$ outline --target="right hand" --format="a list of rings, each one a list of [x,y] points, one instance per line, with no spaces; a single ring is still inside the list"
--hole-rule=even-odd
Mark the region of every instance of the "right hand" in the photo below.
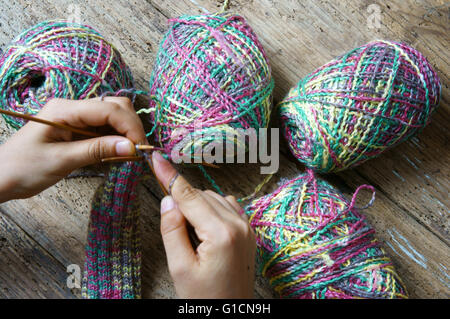
[[[252,298],[254,287],[254,264],[256,248],[255,236],[249,225],[245,215],[240,215],[241,208],[233,196],[223,197],[211,190],[201,191],[192,187],[182,176],[178,176],[172,186],[171,195],[164,198],[161,203],[161,232],[167,256],[169,270],[174,282],[176,292],[180,298]],[[154,152],[152,157],[154,167],[157,177],[167,189],[176,172],[172,165],[158,153]],[[190,242],[187,225],[188,221],[194,228],[197,236],[201,242],[195,250]]]

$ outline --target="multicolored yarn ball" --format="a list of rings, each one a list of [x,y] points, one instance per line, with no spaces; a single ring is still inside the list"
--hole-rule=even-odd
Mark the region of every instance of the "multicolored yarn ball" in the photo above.
[[[0,104],[2,108],[22,113],[35,114],[52,98],[84,99],[133,89],[134,85],[131,73],[116,49],[97,32],[89,26],[63,21],[47,21],[39,24],[22,33],[6,49],[0,59]],[[136,186],[143,169],[143,163],[128,162],[123,164],[112,166],[105,183],[99,188],[94,198],[91,212],[82,293],[84,298],[140,298],[140,269],[141,265],[140,242],[138,227],[139,212],[136,197]],[[25,121],[5,116],[5,120],[16,129],[24,125]]]
[[[325,181],[315,177],[313,171],[309,170],[306,173],[284,183],[275,191],[252,202],[244,209],[256,234],[258,250],[257,256],[262,273],[279,294],[283,298],[407,298],[406,290],[389,259],[374,236],[374,231],[355,207],[355,201],[358,191],[363,188],[374,189],[370,186],[363,185],[355,193],[351,201],[347,201],[342,194]]]
[[[296,158],[307,166],[319,172],[337,171],[358,165],[380,154],[384,151],[406,140],[426,125],[439,102],[441,91],[439,78],[424,56],[414,49],[404,44],[388,41],[374,41],[355,49],[317,69],[300,81],[296,87],[291,89],[286,98],[279,104],[278,109],[285,136],[288,142],[289,147]]]
[[[16,112],[31,114],[36,114],[50,98],[62,98],[80,100],[98,96],[105,92],[115,92],[123,88],[133,88],[133,81],[131,73],[116,49],[95,30],[89,26],[63,21],[47,21],[36,25],[21,34],[5,49],[0,61],[0,106]],[[26,120],[9,117],[4,115],[5,120],[13,127],[17,129],[24,124]]]
[[[180,154],[195,159],[202,150],[214,148],[218,144],[228,143],[237,144],[236,137],[242,129],[255,129],[257,134],[259,128],[268,126],[271,110],[271,95],[274,84],[266,55],[256,35],[243,17],[229,13],[222,13],[211,15],[185,16],[170,20],[170,26],[161,43],[150,82],[150,92],[151,100],[149,109],[144,112],[151,113],[151,122],[155,124],[154,128],[155,138],[169,156],[173,148],[178,145]]]

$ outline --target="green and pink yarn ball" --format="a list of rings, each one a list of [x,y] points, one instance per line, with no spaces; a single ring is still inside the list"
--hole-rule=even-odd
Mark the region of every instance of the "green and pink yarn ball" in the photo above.
[[[152,132],[157,143],[169,154],[176,145],[180,146],[181,152],[193,158],[201,151],[218,144],[229,143],[234,146],[237,142],[235,137],[244,129],[255,129],[257,134],[259,128],[267,128],[272,108],[272,92],[274,85],[266,54],[256,35],[243,17],[229,13],[208,15],[184,16],[169,20],[170,26],[161,43],[150,81],[150,92],[151,100],[149,109],[144,112],[150,113],[150,122],[156,124]]]
[[[408,139],[427,125],[439,102],[441,91],[441,84],[436,73],[423,55],[416,50],[404,44],[382,40],[371,42],[353,50],[319,68],[301,80],[296,87],[292,88],[286,97],[277,107],[284,133],[291,151],[296,158],[310,168],[323,173],[342,170],[359,165]]]
[[[124,88],[133,88],[134,84],[132,75],[118,51],[94,29],[90,26],[64,21],[47,21],[38,24],[23,32],[5,49],[0,59],[0,106],[13,111],[34,115],[52,98],[63,98],[77,100],[95,97],[107,92],[115,92]],[[16,129],[25,124],[25,120],[4,116],[5,120]]]
[[[362,185],[355,193],[350,202],[341,193],[325,181],[316,177],[311,169],[307,172],[283,183],[277,190],[251,202],[245,209],[250,224],[256,234],[258,250],[257,255],[260,270],[281,298],[327,299],[332,298],[342,299],[365,298],[407,298],[406,289],[382,247],[374,236],[375,232],[355,206],[356,197],[360,189],[367,188],[374,192],[372,186]]]

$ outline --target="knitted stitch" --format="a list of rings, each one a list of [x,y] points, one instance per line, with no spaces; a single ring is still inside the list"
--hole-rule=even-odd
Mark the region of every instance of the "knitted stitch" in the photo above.
[[[88,26],[62,21],[48,21],[36,25],[19,35],[6,49],[0,59],[0,106],[20,113],[35,114],[52,98],[85,99],[133,88],[133,79],[130,71],[115,48],[109,43],[95,30]],[[129,298],[140,297],[140,252],[137,225],[139,215],[135,191],[137,179],[142,172],[144,163],[125,163],[112,166],[105,183],[97,191],[91,211],[82,294],[88,298]],[[5,120],[14,128],[18,129],[25,124],[24,120],[5,116]]]
[[[252,202],[244,209],[256,234],[258,250],[257,257],[263,275],[269,279],[270,283],[282,298],[407,298],[406,291],[392,264],[374,236],[374,231],[354,206],[358,189],[350,203],[339,192],[326,182],[315,177],[312,170],[282,184],[277,190]],[[364,184],[361,188],[372,188]]]
[[[94,197],[91,215],[86,252],[85,270],[83,280],[82,294],[84,298],[128,299],[141,297],[141,275],[140,271],[141,261],[141,253],[138,223],[139,215],[139,205],[137,199],[137,186],[139,179],[143,172],[143,166],[129,162],[122,165],[111,167],[108,177],[103,186],[98,189]]]
[[[149,108],[145,112],[150,113],[151,123],[155,123],[154,129],[156,141],[164,148],[166,154],[170,156],[172,148],[184,138],[190,137],[190,141],[184,140],[180,152],[196,159],[198,152],[218,143],[237,143],[235,137],[242,129],[267,127],[271,110],[271,95],[274,84],[266,55],[254,32],[242,17],[228,13],[211,15],[185,16],[170,20],[170,26],[161,43],[150,81],[150,93],[152,97]]]
[[[323,172],[337,171],[358,165],[409,138],[428,123],[431,115],[439,103],[441,88],[438,76],[424,57],[416,50],[404,44],[388,41],[374,41],[355,49],[317,69],[300,81],[296,87],[291,89],[286,98],[279,104],[278,108],[284,133],[291,151],[297,159],[316,171]]]

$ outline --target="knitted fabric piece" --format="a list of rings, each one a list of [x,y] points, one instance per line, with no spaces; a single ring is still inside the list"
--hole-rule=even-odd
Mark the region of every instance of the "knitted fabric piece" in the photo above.
[[[141,275],[140,271],[141,263],[141,257],[140,240],[138,224],[139,220],[139,206],[137,198],[137,186],[139,178],[143,172],[143,163],[128,163],[112,166],[107,179],[103,186],[99,188],[94,197],[90,220],[82,293],[84,298],[121,299],[141,298]]]
[[[354,206],[355,195],[350,204],[336,189],[323,180],[316,178],[310,169],[308,172],[282,184],[277,190],[252,202],[244,209],[256,234],[258,250],[257,254],[258,262],[262,272],[282,298],[407,298],[407,293],[391,262],[374,236],[374,231]]]
[[[155,124],[155,138],[168,155],[179,142],[181,153],[195,158],[200,151],[218,144],[227,143],[236,144],[235,136],[239,134],[239,129],[267,127],[271,110],[271,95],[274,84],[266,55],[254,32],[242,17],[228,13],[211,15],[185,16],[170,20],[170,26],[161,43],[150,81],[150,93],[152,97],[149,108],[145,112],[150,113],[150,122]]]
[[[438,76],[424,57],[416,50],[404,44],[388,41],[375,41],[355,49],[317,69],[300,81],[296,87],[292,88],[285,99],[279,104],[278,108],[284,133],[291,151],[297,159],[316,171],[323,172],[337,171],[358,165],[409,138],[428,123],[431,115],[438,105],[441,92],[441,87]]]
[[[48,21],[36,25],[20,34],[5,50],[0,59],[0,104],[2,108],[26,114],[36,114],[52,98],[85,99],[134,87],[131,72],[122,59],[118,51],[95,30],[88,26],[64,21]],[[125,164],[113,167],[107,176],[107,181],[98,189],[94,199],[90,220],[83,287],[83,296],[89,298],[131,298],[140,297],[140,255],[137,222],[139,215],[135,190],[138,176],[142,173],[142,164]],[[25,124],[25,120],[4,116],[9,125],[17,129]]]

